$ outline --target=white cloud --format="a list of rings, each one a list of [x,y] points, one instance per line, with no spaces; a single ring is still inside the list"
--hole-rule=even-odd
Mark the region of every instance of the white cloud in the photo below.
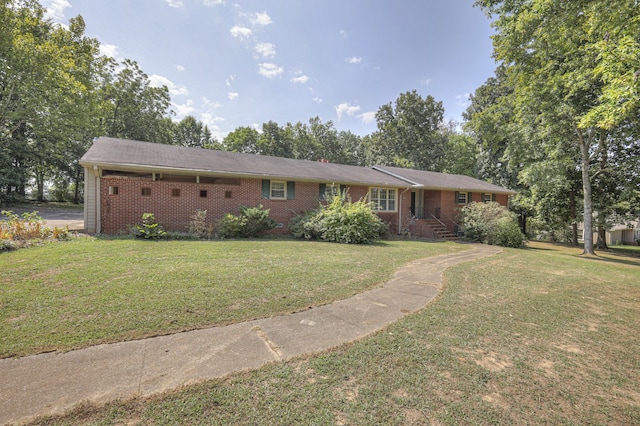
[[[157,75],[151,75],[149,78],[151,87],[160,87],[165,86],[168,88],[169,92],[172,96],[177,96],[181,95],[185,96],[189,93],[186,86],[179,86],[174,83],[166,77]]]
[[[352,116],[360,110],[360,106],[352,105],[346,102],[343,103],[335,107],[338,120],[341,120],[342,116],[345,114],[348,116]]]
[[[228,95],[229,100],[234,101],[238,99],[239,97],[239,93],[237,92],[229,92]]]
[[[371,112],[366,112],[358,115],[358,116],[363,123],[371,123],[375,121],[375,117],[376,113],[375,111],[369,111]]]
[[[203,104],[208,108],[214,109],[217,108],[221,107],[222,105],[221,103],[217,101],[213,101],[205,97],[203,97],[202,100]]]
[[[191,114],[195,109],[193,106],[193,102],[192,100],[188,100],[183,104],[177,104],[173,103],[176,113],[176,118],[183,118]]]
[[[183,7],[183,4],[181,0],[166,0],[167,4],[171,7],[175,8],[179,8]]]
[[[270,24],[273,22],[269,16],[266,12],[259,12],[252,15],[251,16],[251,22],[255,25],[260,25],[265,26]]]
[[[232,83],[235,79],[235,76],[233,75],[231,75],[225,80],[225,84],[227,87],[231,87]]]
[[[430,84],[432,80],[433,79],[427,78],[429,79],[424,79],[420,81],[421,84],[426,86],[430,85]]]
[[[232,27],[230,31],[230,32],[233,36],[237,38],[244,39],[251,37],[252,33],[251,29],[244,27],[239,26],[235,25],[237,26]]]
[[[291,82],[296,83],[306,84],[308,82],[309,78],[307,75],[300,75],[300,76],[292,78],[291,81]]]
[[[220,5],[224,4],[224,0],[204,0],[203,3],[205,6],[209,6]]]
[[[350,64],[357,64],[362,62],[362,57],[357,57],[353,56],[355,57],[350,57],[345,59],[346,62]]]
[[[469,93],[463,93],[465,94],[456,95],[455,97],[457,105],[463,107],[467,107],[471,104],[470,99],[471,94]]]
[[[182,72],[185,71],[185,67],[181,65],[177,65],[176,68],[176,69],[178,72]]]
[[[99,51],[100,55],[102,55],[116,59],[117,59],[118,55],[118,47],[114,45],[101,43],[99,47]]]
[[[342,36],[346,38],[347,36],[347,32],[345,30],[341,30],[340,29],[339,34]]]
[[[284,70],[280,67],[273,63],[260,63],[259,66],[259,74],[263,76],[271,79],[276,77],[282,74]]]
[[[314,97],[313,100],[315,103],[319,104],[323,102],[323,99],[319,97]]]
[[[62,22],[64,19],[64,10],[72,6],[71,5],[68,0],[43,0],[43,6],[47,9],[44,18],[47,19],[51,19],[57,22]]]
[[[260,42],[255,45],[255,51],[260,55],[265,58],[272,57],[276,55],[275,45],[271,43],[260,43]]]
[[[220,126],[217,124],[224,122],[225,118],[217,116],[210,113],[202,113],[200,117],[200,121],[208,127],[211,132],[213,137],[215,137],[218,141],[222,141],[226,137],[227,133],[220,132]]]

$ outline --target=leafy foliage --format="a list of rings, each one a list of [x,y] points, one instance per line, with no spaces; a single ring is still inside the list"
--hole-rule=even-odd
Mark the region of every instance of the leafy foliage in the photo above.
[[[133,236],[140,239],[157,240],[165,238],[167,235],[162,226],[157,222],[153,213],[144,213],[142,216],[142,223],[133,227],[132,232]]]
[[[443,122],[444,112],[442,102],[436,101],[430,94],[423,99],[415,90],[401,94],[396,100],[395,106],[390,103],[380,107],[376,113],[378,133],[372,140],[384,147],[380,151],[381,156],[386,154],[386,158],[380,158],[382,163],[404,167],[409,166],[423,170],[442,171],[445,163],[445,153],[447,141],[446,136],[440,131],[440,127]]]
[[[57,241],[67,240],[72,236],[67,228],[54,227],[53,229],[44,226],[44,220],[39,216],[37,211],[30,212],[26,212],[21,215],[16,214],[12,211],[2,211],[1,214],[8,219],[0,220],[0,252],[28,246],[35,242],[52,240]]]
[[[207,210],[196,210],[196,211],[189,225],[189,234],[197,238],[204,239],[212,238],[213,233],[213,226],[206,223]]]
[[[462,208],[462,225],[465,234],[465,238],[474,241],[495,245],[518,248],[524,246],[525,238],[521,232],[514,214],[509,212],[506,208],[495,202],[488,203],[472,203]]]
[[[347,244],[369,244],[385,236],[388,232],[388,228],[375,213],[373,204],[362,200],[353,203],[348,197],[347,192],[330,196],[329,203],[316,209],[297,216],[290,221],[289,226],[292,235],[296,238],[315,240],[322,240]]]
[[[221,238],[252,238],[261,236],[267,231],[276,227],[276,221],[269,217],[270,210],[265,208],[261,205],[254,207],[240,206],[240,214],[236,215],[229,213],[225,214],[222,219],[218,222],[218,236]]]

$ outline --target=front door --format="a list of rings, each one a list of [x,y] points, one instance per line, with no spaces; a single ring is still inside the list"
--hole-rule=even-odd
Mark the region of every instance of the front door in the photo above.
[[[410,213],[412,216],[416,216],[416,192],[412,190],[411,194],[410,209]]]

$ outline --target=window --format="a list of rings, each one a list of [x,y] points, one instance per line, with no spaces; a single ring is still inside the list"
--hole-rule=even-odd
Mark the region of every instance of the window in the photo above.
[[[270,198],[273,199],[286,199],[286,182],[282,181],[271,181],[270,186]]]
[[[200,197],[202,198],[206,198],[207,196],[207,190],[200,190]]]
[[[172,196],[175,197],[179,197],[180,195],[180,189],[178,188],[173,188],[172,191]]]
[[[116,186],[109,186],[108,190],[108,194],[111,195],[118,195],[118,187]]]
[[[142,196],[150,196],[151,194],[151,188],[147,187],[143,187],[141,191]]]
[[[455,203],[458,204],[467,204],[471,202],[472,198],[472,193],[470,192],[456,192],[455,195]]]
[[[496,194],[487,194],[483,193],[482,196],[482,202],[486,203],[491,202],[495,202],[496,200]]]
[[[339,195],[346,191],[347,187],[344,185],[331,184],[319,183],[319,200],[326,200],[331,198],[335,195]]]
[[[370,199],[372,203],[376,206],[376,210],[381,211],[396,211],[396,198],[397,190],[390,188],[370,188]]]
[[[262,182],[262,198],[266,199],[285,200],[291,200],[295,199],[295,182],[291,181],[272,181],[265,178]]]
[[[232,191],[225,191],[224,197],[227,199],[231,199],[232,197]]]

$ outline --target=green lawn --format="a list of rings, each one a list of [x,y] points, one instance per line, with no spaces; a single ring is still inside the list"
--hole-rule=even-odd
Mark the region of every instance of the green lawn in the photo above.
[[[580,250],[535,242],[527,250],[505,250],[502,254],[453,267],[446,272],[444,290],[434,303],[368,338],[319,355],[269,365],[259,370],[235,375],[223,380],[214,380],[146,400],[112,403],[105,407],[84,406],[64,417],[43,420],[41,424],[142,424],[147,425],[200,424],[281,425],[300,424],[337,425],[404,424],[640,424],[640,259],[606,254],[599,258],[580,258]],[[382,247],[354,248],[389,253],[418,243],[401,242]]]
[[[392,241],[366,246],[358,246],[288,240],[224,241],[167,241],[155,242],[126,239],[98,239],[86,237],[67,242],[52,244],[0,254],[0,357],[19,356],[55,350],[68,350],[101,343],[128,340],[294,312],[348,297],[384,283],[398,267],[413,259],[466,249],[461,245],[410,241]]]

